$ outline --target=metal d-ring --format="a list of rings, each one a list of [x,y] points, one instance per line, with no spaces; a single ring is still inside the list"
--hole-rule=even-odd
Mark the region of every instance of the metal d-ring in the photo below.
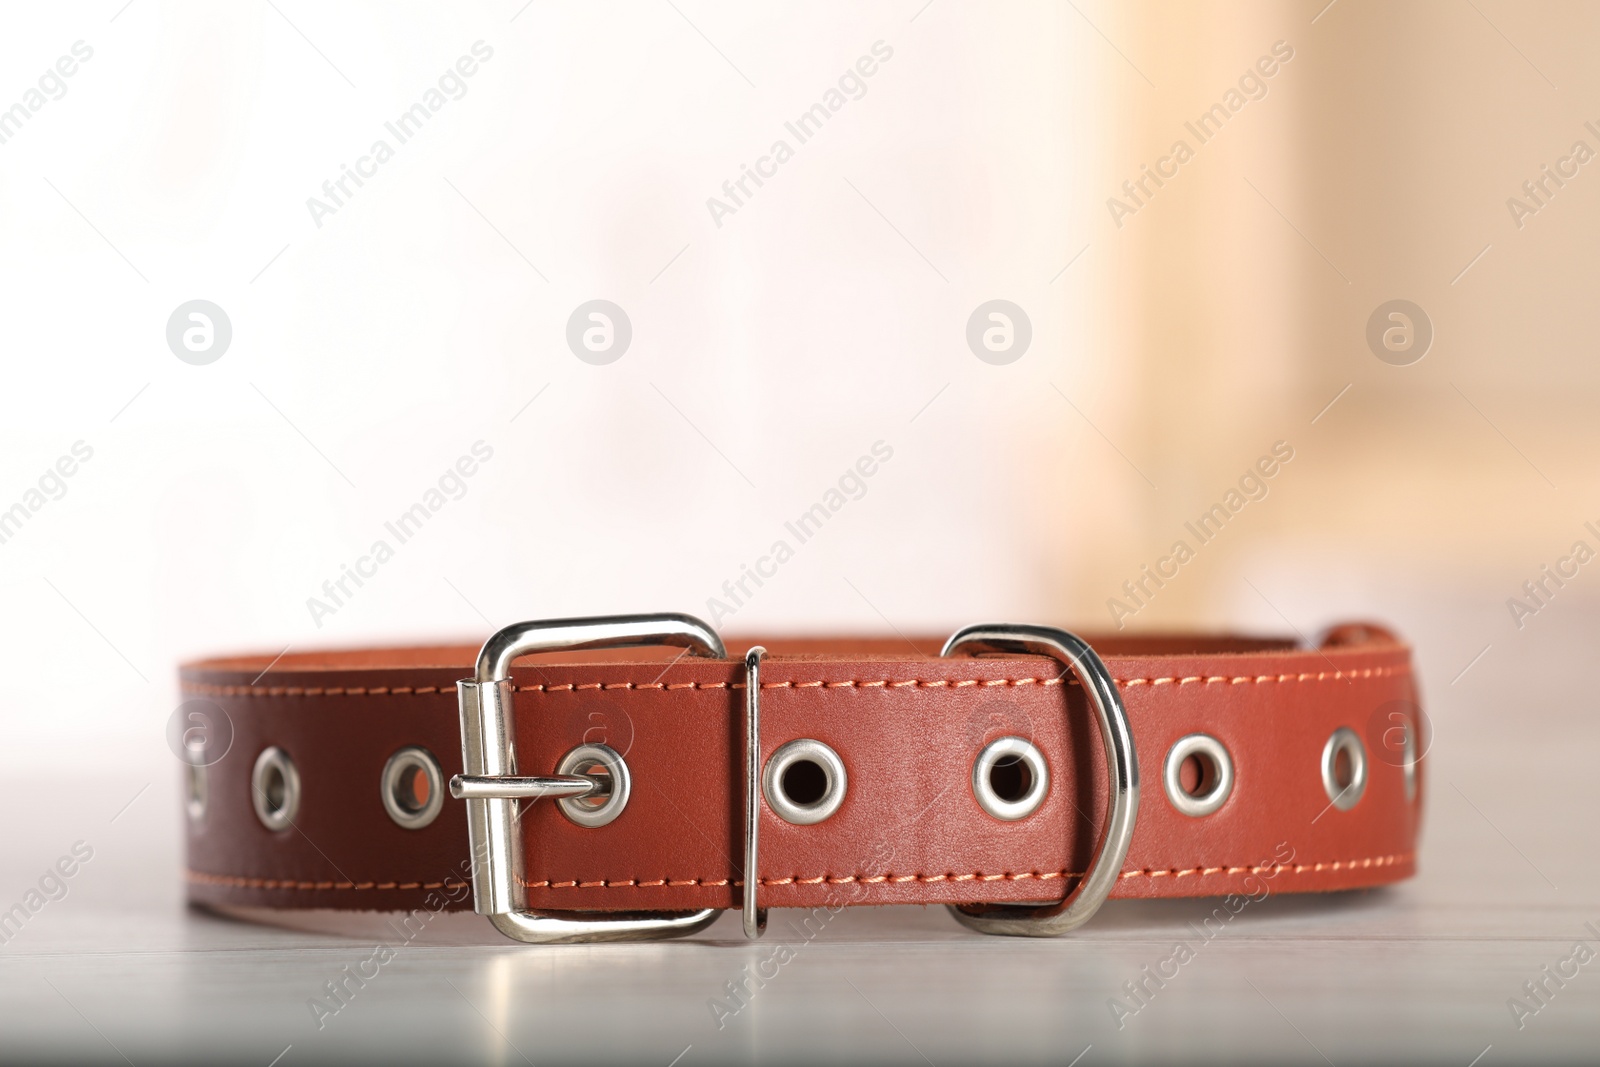
[[[960,923],[983,933],[1022,936],[1054,936],[1074,929],[1091,918],[1115,886],[1132,839],[1140,800],[1137,758],[1129,720],[1116,687],[1103,661],[1084,640],[1063,629],[1029,625],[982,624],[962,628],[947,641],[940,655],[948,656],[958,649],[1048,655],[1065,664],[1076,677],[1096,713],[1105,754],[1110,795],[1107,824],[1097,852],[1080,884],[1062,901],[1046,906],[982,905],[983,912],[968,911],[964,905],[950,908]]]
[[[742,923],[744,935],[749,939],[761,938],[767,923],[767,911],[757,907],[757,891],[759,883],[759,851],[760,773],[761,762],[759,718],[760,688],[760,665],[766,650],[761,646],[752,646],[745,655],[746,679],[745,719],[746,733],[744,857],[742,907]]]

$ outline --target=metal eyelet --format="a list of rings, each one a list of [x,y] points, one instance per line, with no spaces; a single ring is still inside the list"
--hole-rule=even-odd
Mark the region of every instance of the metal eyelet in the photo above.
[[[981,808],[991,816],[1004,821],[1016,821],[1033,814],[1043,802],[1049,788],[1049,770],[1043,755],[1035,745],[1021,737],[1009,736],[992,742],[983,748],[973,764],[971,783],[974,794]]]
[[[1364,746],[1356,732],[1347,727],[1341,727],[1334,731],[1325,745],[1321,757],[1321,775],[1325,791],[1332,805],[1340,810],[1350,810],[1360,801],[1367,783],[1367,759]],[[1349,772],[1348,781],[1342,785],[1339,780],[1339,757],[1342,753],[1346,757]]]
[[[1203,817],[1219,810],[1231,794],[1234,777],[1230,754],[1222,743],[1210,735],[1195,733],[1179,739],[1168,752],[1164,766],[1164,786],[1169,801],[1179,812],[1192,817]],[[1191,758],[1197,759],[1202,769],[1197,785],[1199,792],[1192,792],[1184,788],[1182,781],[1182,767]]]
[[[610,781],[610,793],[579,797],[562,797],[556,801],[559,810],[572,822],[585,828],[596,828],[609,824],[621,814],[628,803],[631,787],[630,773],[622,756],[610,747],[600,744],[585,744],[573,749],[564,756],[556,770],[557,775],[584,775],[607,776]]]
[[[782,820],[794,825],[812,825],[824,821],[836,812],[845,798],[848,782],[844,762],[832,748],[815,739],[797,739],[780,746],[768,760],[762,774],[762,790],[768,805]]]
[[[433,822],[442,810],[444,798],[444,784],[441,767],[431,752],[419,746],[408,746],[396,751],[386,763],[381,776],[380,793],[385,810],[397,825],[412,830],[424,828]]]
[[[1409,717],[1406,724],[1402,754],[1404,761],[1402,765],[1405,796],[1407,803],[1415,803],[1418,789],[1418,745],[1416,733],[1418,727],[1414,717]]]
[[[301,796],[301,785],[297,769],[288,754],[280,748],[273,746],[262,751],[256,760],[252,771],[252,800],[257,817],[267,829],[277,832],[288,828],[297,814]]]
[[[191,822],[197,824],[204,821],[208,809],[209,789],[207,765],[185,761],[185,809]]]

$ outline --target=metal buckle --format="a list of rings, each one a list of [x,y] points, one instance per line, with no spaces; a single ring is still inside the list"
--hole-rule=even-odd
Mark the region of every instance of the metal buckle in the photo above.
[[[474,678],[457,682],[465,773],[451,779],[451,794],[466,802],[473,871],[474,907],[505,935],[522,942],[543,943],[658,939],[692,934],[715,921],[719,909],[705,909],[686,914],[628,913],[598,920],[562,917],[526,910],[526,893],[516,877],[521,869],[518,799],[588,795],[600,788],[595,779],[584,775],[518,776],[515,759],[512,661],[527,654],[568,650],[667,645],[718,658],[726,658],[724,645],[713,629],[695,617],[679,614],[652,614],[523,622],[501,629],[483,645]]]
[[[1028,625],[980,624],[963,628],[950,637],[940,654],[947,657],[959,649],[1047,655],[1063,663],[1073,672],[1096,712],[1105,753],[1111,801],[1104,836],[1089,869],[1077,887],[1064,900],[1047,906],[998,905],[950,906],[951,911],[962,925],[987,934],[1026,936],[1054,936],[1078,928],[1095,913],[1114,887],[1131,843],[1137,815],[1139,791],[1137,758],[1128,718],[1117,688],[1102,660],[1085,641],[1070,632],[1056,628]],[[967,907],[982,907],[983,912],[969,911]]]

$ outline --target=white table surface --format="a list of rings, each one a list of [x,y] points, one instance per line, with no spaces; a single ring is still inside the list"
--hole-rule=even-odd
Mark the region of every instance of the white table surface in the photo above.
[[[1087,928],[1058,940],[993,939],[964,931],[941,909],[861,909],[842,912],[721,1029],[709,1005],[743,966],[769,954],[793,914],[775,911],[767,941],[745,943],[736,912],[691,941],[623,945],[534,947],[509,943],[472,915],[441,918],[319,1029],[308,1004],[328,980],[371,955],[376,931],[334,935],[247,924],[184,908],[181,897],[177,769],[164,754],[113,772],[12,774],[0,783],[8,837],[0,856],[0,901],[6,907],[77,841],[89,842],[95,855],[0,953],[0,1058],[142,1064],[184,1061],[298,1064],[379,1058],[393,1062],[597,1062],[870,1061],[920,1063],[1297,1062],[1342,1064],[1404,1060],[1480,1065],[1600,1057],[1600,960],[1583,969],[1519,1030],[1506,1002],[1587,935],[1584,922],[1600,923],[1595,825],[1600,796],[1592,755],[1600,741],[1585,675],[1592,669],[1588,619],[1573,617],[1538,643],[1506,644],[1451,684],[1461,664],[1423,661],[1424,690],[1436,726],[1419,877],[1392,889],[1327,897],[1274,897],[1250,906],[1119,1031],[1107,1002],[1215,906],[1205,901],[1110,902]]]

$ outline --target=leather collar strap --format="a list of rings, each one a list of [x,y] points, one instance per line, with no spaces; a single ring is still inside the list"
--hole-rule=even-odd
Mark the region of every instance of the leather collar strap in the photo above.
[[[1074,676],[1047,656],[940,656],[933,640],[766,640],[759,684],[763,760],[790,739],[815,738],[838,753],[848,771],[844,801],[827,820],[803,826],[760,812],[760,907],[1059,901],[1085,873],[1107,818],[1107,769],[1095,719]],[[1421,759],[1401,759],[1389,730],[1415,731],[1419,714],[1409,648],[1376,626],[1336,627],[1316,650],[1287,641],[1221,637],[1091,637],[1126,706],[1144,785],[1136,827],[1112,897],[1140,898],[1344,890],[1390,883],[1414,874],[1421,794]],[[191,663],[179,671],[185,699],[210,702],[231,725],[231,747],[220,760],[190,773],[187,885],[191,902],[226,907],[471,910],[473,903],[466,803],[444,795],[440,815],[419,829],[399,825],[382,800],[384,768],[396,751],[416,745],[434,754],[446,780],[464,769],[455,682],[472,676],[477,649],[434,647],[223,658]],[[626,809],[607,826],[577,826],[551,800],[529,802],[519,824],[526,907],[541,911],[673,911],[740,906],[745,780],[742,729],[746,675],[739,642],[728,660],[685,655],[676,649],[602,650],[521,659],[513,670],[516,760],[521,774],[548,776],[577,745],[602,742],[624,755],[632,782]],[[983,747],[1004,736],[1031,740],[1046,761],[1050,788],[1034,814],[1003,822],[980,807],[973,784],[973,764]],[[1233,770],[1229,795],[1212,814],[1186,815],[1171,798],[1164,765],[1175,743],[1197,733],[1219,741]],[[291,760],[298,800],[284,829],[269,829],[251,799],[258,755],[274,746]],[[1336,760],[1334,785],[1325,784],[1330,739],[1344,727],[1361,742]],[[1364,787],[1336,792],[1364,764]]]

